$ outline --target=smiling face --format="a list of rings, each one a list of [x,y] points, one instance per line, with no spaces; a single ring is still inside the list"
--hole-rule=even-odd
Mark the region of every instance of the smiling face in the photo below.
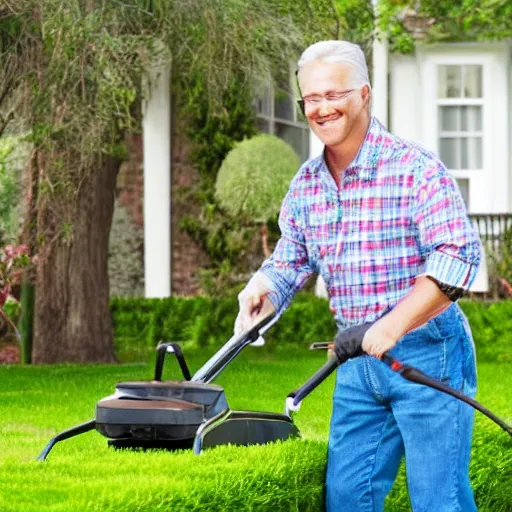
[[[313,131],[326,146],[333,150],[340,149],[345,143],[350,142],[352,136],[358,138],[362,129],[366,132],[369,119],[369,86],[362,87],[358,80],[354,69],[350,64],[342,63],[329,63],[318,60],[306,64],[300,69],[298,77],[302,96],[305,100],[305,115]],[[337,100],[341,92],[353,90]],[[306,100],[317,97],[317,101],[312,103]]]

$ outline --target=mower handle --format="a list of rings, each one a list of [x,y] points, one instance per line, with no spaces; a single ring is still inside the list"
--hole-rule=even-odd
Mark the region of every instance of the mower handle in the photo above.
[[[200,368],[195,373],[190,380],[196,382],[210,383],[246,346],[254,342],[268,330],[273,325],[277,322],[279,315],[274,312],[265,316],[260,315],[255,319],[255,323],[249,330],[234,336]]]
[[[340,363],[337,358],[332,358],[327,361],[308,381],[299,388],[288,395],[285,406],[285,414],[291,417],[291,413],[299,410],[301,401],[308,395],[326,379],[338,366]]]
[[[162,381],[162,374],[165,357],[167,353],[174,353],[175,356],[178,362],[183,375],[184,379],[188,381],[191,379],[191,375],[188,366],[186,362],[181,348],[179,344],[171,342],[166,343],[161,343],[156,347],[157,353],[157,360],[156,362],[154,380],[157,381]]]
[[[396,360],[386,352],[381,357],[381,361],[387,365],[393,371],[399,374],[405,379],[411,382],[424,385],[445,393],[464,402],[482,413],[498,425],[506,432],[512,436],[512,426],[508,424],[501,419],[484,406],[472,398],[440,381],[430,377],[416,368],[404,364]],[[292,413],[299,410],[302,400],[308,395],[330,375],[339,365],[345,363],[349,358],[342,360],[336,358],[332,358],[319,369],[305,384],[295,391],[291,392],[286,399],[285,410],[286,415],[290,417]]]

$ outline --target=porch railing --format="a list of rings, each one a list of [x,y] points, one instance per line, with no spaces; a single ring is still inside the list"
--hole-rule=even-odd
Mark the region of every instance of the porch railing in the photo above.
[[[512,289],[512,213],[504,213],[502,214],[470,214],[469,216],[472,223],[479,235],[484,249],[486,258],[482,265],[487,265],[481,272],[485,271],[488,282],[488,291],[481,293],[471,293],[473,297],[477,296],[489,300],[497,300],[501,298],[510,297]]]

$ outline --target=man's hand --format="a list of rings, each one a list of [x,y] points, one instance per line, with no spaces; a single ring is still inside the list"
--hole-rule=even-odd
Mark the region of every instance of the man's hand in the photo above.
[[[244,290],[238,295],[239,305],[239,312],[235,322],[234,331],[236,336],[237,335],[248,330],[254,325],[264,318],[275,312],[275,309],[268,296],[271,292],[270,284],[268,279],[263,273],[256,273],[251,279]]]
[[[381,318],[369,329],[364,338],[362,348],[365,352],[380,359],[384,352],[392,349],[403,336],[441,313],[453,303],[442,291],[437,284],[422,274],[418,276],[412,289],[391,311]]]
[[[363,338],[362,346],[362,350],[368,354],[377,358],[380,359],[384,353],[392,349],[397,343],[401,336],[395,332],[388,324],[386,317],[383,317],[372,325]]]
[[[359,325],[338,331],[334,344],[334,351],[340,365],[349,359],[363,355],[362,342],[367,331],[371,328],[372,324],[368,323]]]

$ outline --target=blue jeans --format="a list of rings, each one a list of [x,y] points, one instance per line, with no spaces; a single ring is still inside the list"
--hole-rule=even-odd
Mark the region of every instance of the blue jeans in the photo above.
[[[380,361],[367,355],[346,362],[338,369],[333,401],[326,480],[326,504],[328,512],[375,512],[383,510],[385,497],[392,488],[402,456],[405,455],[409,495],[414,512],[471,512],[476,510],[468,474],[473,422],[473,409],[468,405],[442,392],[407,381]],[[471,396],[476,393],[476,373],[473,343],[469,326],[458,305],[453,304],[442,314],[403,337],[390,353],[398,360],[416,367],[431,377],[439,379]]]

